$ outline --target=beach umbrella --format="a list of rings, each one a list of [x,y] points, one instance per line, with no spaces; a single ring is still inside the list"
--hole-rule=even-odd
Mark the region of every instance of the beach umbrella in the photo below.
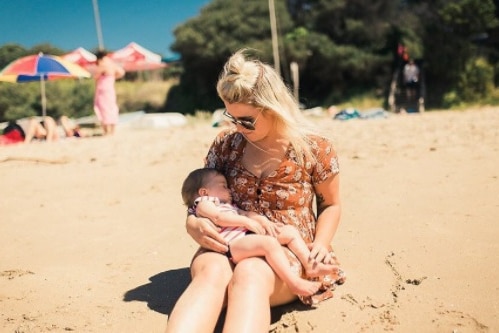
[[[45,81],[69,78],[88,78],[92,75],[80,66],[72,63],[56,56],[40,53],[36,55],[31,55],[20,58],[12,62],[0,72],[0,81],[9,82],[16,82],[21,83],[26,82],[41,81],[41,86],[42,116],[46,117],[46,108]]]
[[[91,72],[96,66],[96,55],[95,55],[89,51],[82,47],[78,47],[78,48],[72,51],[61,56],[61,58],[70,62],[78,65]]]
[[[166,63],[162,62],[162,57],[158,54],[154,53],[151,51],[134,42],[131,42],[126,46],[109,54],[111,59],[119,64],[128,72],[141,71],[145,71],[159,69],[164,68],[168,66]]]

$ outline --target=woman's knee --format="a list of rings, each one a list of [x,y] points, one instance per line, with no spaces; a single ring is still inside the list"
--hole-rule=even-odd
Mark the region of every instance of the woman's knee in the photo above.
[[[227,285],[233,275],[232,268],[227,257],[224,256],[217,253],[207,253],[209,252],[198,255],[191,264],[191,271],[192,279],[201,280],[208,284],[219,285]]]
[[[272,292],[275,281],[275,275],[271,267],[267,263],[267,262],[260,258],[247,258],[238,263],[235,268],[230,283],[229,288],[245,288],[249,290],[253,290],[256,288],[265,290],[269,296]]]

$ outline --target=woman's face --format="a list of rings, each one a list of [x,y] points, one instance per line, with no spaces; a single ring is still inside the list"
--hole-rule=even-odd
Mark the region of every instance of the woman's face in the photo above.
[[[226,115],[232,123],[236,126],[237,130],[243,134],[249,140],[255,142],[265,138],[269,133],[272,127],[272,122],[269,117],[264,115],[262,108],[246,104],[238,103],[229,104],[225,102],[226,110]]]

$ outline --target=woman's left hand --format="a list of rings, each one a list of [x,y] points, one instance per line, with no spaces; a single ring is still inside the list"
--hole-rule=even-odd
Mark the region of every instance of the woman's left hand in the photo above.
[[[313,243],[310,247],[310,258],[315,261],[319,263],[329,264],[333,264],[335,265],[339,264],[335,255],[333,251],[330,251],[330,247],[317,243]]]

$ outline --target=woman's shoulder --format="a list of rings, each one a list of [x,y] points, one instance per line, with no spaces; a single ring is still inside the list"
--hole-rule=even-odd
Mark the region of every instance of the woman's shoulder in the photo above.
[[[307,138],[312,147],[319,148],[325,148],[334,149],[334,145],[333,141],[329,138],[323,135],[315,134],[308,134]]]
[[[218,133],[215,139],[215,143],[227,143],[240,142],[243,138],[243,137],[236,129],[231,127],[232,128],[227,128]]]

